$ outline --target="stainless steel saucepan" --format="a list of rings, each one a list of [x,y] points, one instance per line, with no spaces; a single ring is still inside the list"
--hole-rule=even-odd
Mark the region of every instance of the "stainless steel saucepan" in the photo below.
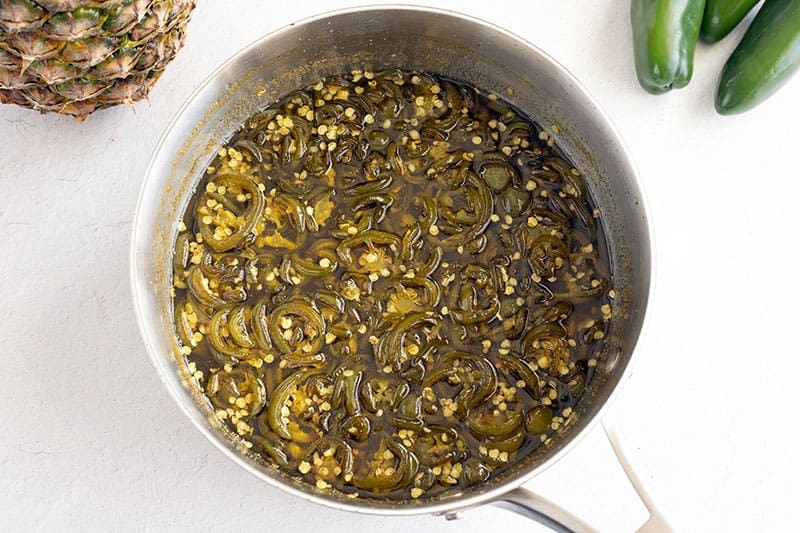
[[[263,480],[305,500],[352,512],[394,515],[432,513],[455,517],[459,511],[483,504],[501,502],[557,529],[587,531],[589,526],[557,506],[519,487],[557,461],[600,420],[628,373],[651,294],[652,245],[648,219],[634,166],[611,122],[573,76],[538,48],[499,28],[462,15],[434,9],[384,6],[346,10],[307,19],[268,35],[238,53],[210,76],[178,113],[159,144],[142,187],[133,232],[131,281],[139,323],[148,352],[175,400],[200,431],[232,460]],[[609,333],[596,375],[575,410],[575,420],[558,431],[550,446],[543,446],[510,469],[482,484],[430,500],[411,501],[351,500],[316,491],[258,459],[222,427],[200,393],[190,383],[188,372],[174,335],[170,292],[172,256],[178,223],[205,169],[220,147],[246,118],[286,93],[324,77],[365,67],[375,71],[391,68],[426,70],[469,82],[501,95],[548,129],[552,127],[558,142],[586,178],[588,187],[601,212],[610,250],[613,283],[617,293]],[[646,493],[641,496],[651,512],[650,528],[663,528]],[[632,472],[623,457],[622,463],[631,476]],[[635,475],[631,477],[635,488],[640,488]]]

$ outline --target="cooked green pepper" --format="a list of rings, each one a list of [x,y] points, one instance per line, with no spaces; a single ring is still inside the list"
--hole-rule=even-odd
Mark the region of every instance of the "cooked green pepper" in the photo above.
[[[500,438],[491,438],[484,441],[488,449],[489,448],[495,448],[502,452],[502,451],[510,453],[518,451],[525,439],[525,432],[520,427],[520,430],[508,436]]]
[[[331,275],[336,269],[338,265],[332,254],[331,256],[322,258],[320,262],[309,261],[298,256],[294,256],[291,261],[291,266],[301,275],[313,278],[324,278]]]
[[[401,239],[392,233],[378,230],[368,230],[342,241],[337,248],[337,253],[342,261],[349,266],[355,263],[352,253],[352,249],[366,244],[371,247],[377,244],[384,245],[398,249],[401,243]]]
[[[251,438],[257,445],[264,452],[280,466],[284,467],[288,466],[289,462],[288,456],[283,449],[281,443],[274,443],[260,436],[253,435]]]
[[[226,303],[214,290],[210,288],[210,280],[205,277],[199,266],[195,265],[189,269],[189,273],[187,279],[187,285],[192,295],[202,304],[213,307],[223,305]]]
[[[309,462],[313,461],[313,455],[317,452],[324,456],[327,450],[332,451],[334,456],[340,465],[342,472],[345,476],[352,475],[353,470],[354,456],[352,447],[342,439],[334,437],[325,436],[313,443],[309,448],[305,456]]]
[[[716,109],[720,114],[727,115],[740,113],[753,108],[768,98],[787,82],[800,67],[800,0],[767,0],[762,7],[723,69],[716,97]]]
[[[344,191],[345,196],[356,196],[376,194],[385,190],[392,184],[393,179],[391,175],[387,175],[375,180],[370,180],[358,183],[347,188]]]
[[[373,390],[372,385],[369,381],[366,381],[360,389],[359,394],[360,399],[363,406],[368,412],[374,413],[378,410],[375,395]]]
[[[266,413],[268,423],[271,429],[280,437],[287,440],[293,440],[297,442],[309,442],[309,435],[295,428],[291,428],[289,424],[288,417],[281,412],[286,406],[290,396],[298,389],[302,387],[304,383],[309,377],[320,374],[321,371],[313,369],[299,370],[285,379],[275,390],[270,397]]]
[[[185,302],[180,302],[175,307],[174,315],[176,330],[176,332],[183,346],[190,347],[192,348],[197,346],[197,342],[194,338],[194,333],[191,322],[188,317],[190,313]]]
[[[500,195],[500,204],[505,212],[512,217],[517,217],[523,213],[528,207],[530,203],[530,194],[526,191],[515,188],[509,188]]]
[[[455,350],[444,355],[437,366],[423,382],[424,386],[429,387],[438,382],[447,380],[451,376],[458,374],[462,375],[458,381],[463,386],[455,399],[459,407],[459,414],[463,414],[481,403],[495,392],[497,388],[497,374],[494,365],[486,358],[472,353]]]
[[[662,94],[674,88],[681,88],[687,85],[692,77],[694,54],[702,20],[705,0],[633,0],[631,6],[631,18],[633,30],[634,51],[637,75],[642,88],[653,94]]]
[[[212,318],[209,327],[209,337],[211,344],[215,350],[224,355],[240,360],[248,359],[253,356],[253,352],[252,348],[254,345],[244,329],[245,321],[242,308],[236,308],[232,309],[224,308],[216,312]],[[246,341],[247,345],[238,344],[237,337]],[[235,333],[233,331],[237,329],[236,322],[236,316],[238,319],[240,329]]]
[[[267,302],[268,298],[263,298],[252,307],[250,320],[251,328],[257,344],[261,348],[266,351],[271,350],[273,345],[268,330],[268,306]]]
[[[536,374],[519,355],[514,353],[504,354],[500,353],[498,357],[503,363],[507,372],[515,376],[524,383],[523,388],[528,391],[532,398],[539,400],[541,396],[540,388],[540,380]]]
[[[189,264],[190,254],[190,244],[189,235],[186,233],[182,233],[176,238],[175,250],[173,260],[173,266],[174,278],[180,280],[185,277],[185,270]]]
[[[431,466],[436,466],[448,462],[457,462],[460,456],[463,452],[458,449],[459,444],[464,442],[459,437],[459,433],[453,428],[447,426],[435,424],[428,424],[427,429],[431,431],[420,434],[415,443],[415,451],[422,463]]]
[[[343,373],[344,379],[344,396],[346,412],[351,416],[360,414],[361,407],[358,398],[358,390],[359,384],[363,375],[363,372],[355,372],[351,371]]]
[[[375,492],[388,492],[411,481],[419,468],[419,461],[413,453],[409,452],[407,448],[393,439],[386,439],[386,445],[388,449],[397,459],[396,468],[389,474],[372,472],[363,478],[353,477],[353,485],[361,489],[368,490]]]
[[[317,310],[312,307],[311,303],[301,298],[295,298],[273,309],[271,319],[267,323],[269,335],[276,347],[285,354],[292,353],[304,348],[305,353],[316,354],[324,343],[325,327],[324,320]],[[305,324],[294,324],[293,316],[303,320]],[[290,332],[297,332],[303,336],[297,337]]]
[[[471,415],[467,422],[471,430],[480,435],[488,437],[507,437],[517,430],[523,424],[523,414],[519,411],[506,411],[500,414],[486,413],[481,414],[477,413]]]
[[[371,429],[371,423],[369,417],[362,415],[357,415],[352,417],[342,425],[342,433],[343,433],[354,439],[358,442],[365,442],[369,436]]]
[[[417,270],[417,274],[423,277],[427,277],[434,273],[441,264],[443,256],[443,249],[439,246],[434,246],[431,250],[430,254],[426,262]],[[438,302],[438,296],[434,300]]]
[[[382,365],[390,365],[395,371],[400,372],[403,363],[410,357],[406,348],[403,344],[407,334],[416,328],[433,327],[441,322],[441,316],[429,311],[421,313],[412,313],[403,318],[394,328],[391,332],[381,338],[374,351],[376,360]]]
[[[527,415],[525,425],[528,432],[533,435],[540,435],[546,433],[552,421],[554,415],[552,409],[546,406],[541,405],[532,409]]]
[[[450,313],[455,321],[464,325],[472,325],[486,323],[494,319],[500,309],[500,303],[492,283],[492,279],[490,271],[482,265],[472,263],[465,266],[459,274],[461,285],[455,305],[451,306]],[[478,304],[486,302],[484,306],[478,308]],[[481,295],[480,302],[477,299]]]
[[[440,299],[440,291],[439,286],[437,283],[426,277],[416,277],[412,278],[404,278],[400,280],[400,285],[407,288],[412,287],[419,289],[417,292],[421,294],[421,300],[426,307],[435,307],[439,305]]]
[[[231,312],[228,319],[228,330],[230,335],[234,342],[240,346],[247,348],[251,348],[255,347],[255,343],[252,339],[247,329],[249,320],[249,310],[243,306],[236,306]]]
[[[516,172],[512,166],[504,162],[493,161],[486,164],[480,169],[480,174],[490,188],[497,192],[504,190],[512,180]]]
[[[198,225],[205,242],[214,250],[220,252],[231,249],[241,242],[255,227],[263,212],[265,205],[265,198],[255,182],[251,178],[241,174],[227,173],[216,177],[215,181],[216,187],[235,188],[241,189],[242,194],[250,194],[250,202],[243,210],[242,214],[237,217],[239,225],[237,229],[229,234],[224,231],[215,231],[211,229],[211,224],[204,221],[204,217],[198,220]],[[215,198],[225,199],[223,194],[218,193]],[[235,207],[231,206],[228,211],[232,211]],[[214,217],[209,216],[213,221]]]
[[[471,458],[464,462],[463,472],[462,476],[467,483],[471,484],[485,481],[489,476],[491,471],[487,466],[478,459],[474,458]]]
[[[700,37],[703,41],[711,43],[721,40],[736,27],[753,7],[757,4],[759,0],[706,0],[706,4],[700,33]]]
[[[252,371],[242,368],[237,368],[230,371],[220,370],[213,372],[209,378],[205,392],[207,396],[216,407],[224,410],[233,407],[240,409],[244,407],[250,415],[260,412],[266,404],[266,393],[264,384]],[[235,402],[230,401],[233,397]]]

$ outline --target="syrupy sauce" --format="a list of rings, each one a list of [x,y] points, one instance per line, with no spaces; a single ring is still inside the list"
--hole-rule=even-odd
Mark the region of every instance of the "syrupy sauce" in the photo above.
[[[185,215],[177,241],[174,274],[176,331],[195,381],[225,424],[254,452],[320,490],[341,492],[354,498],[424,499],[482,482],[550,442],[554,431],[573,420],[572,410],[590,379],[605,336],[614,296],[601,220],[580,174],[559,150],[551,134],[496,96],[462,83],[425,72],[354,72],[294,92],[247,120],[210,165]]]

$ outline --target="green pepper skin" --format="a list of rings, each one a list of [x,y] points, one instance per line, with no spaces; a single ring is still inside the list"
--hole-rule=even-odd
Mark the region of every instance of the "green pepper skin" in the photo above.
[[[742,113],[755,107],[775,93],[800,67],[800,0],[767,0],[760,10],[737,47],[723,68],[716,97],[716,110],[723,115]]]
[[[713,43],[722,39],[735,28],[758,2],[760,0],[706,0],[706,4],[700,32],[700,39],[708,43]]]
[[[651,94],[663,94],[674,88],[686,87],[692,77],[694,54],[702,22],[705,0],[632,0],[631,9],[631,20],[633,29],[634,51],[637,76],[642,87]]]

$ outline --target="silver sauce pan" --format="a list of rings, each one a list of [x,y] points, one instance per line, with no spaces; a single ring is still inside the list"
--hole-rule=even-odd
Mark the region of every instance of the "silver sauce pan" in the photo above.
[[[307,19],[277,31],[248,46],[215,71],[181,109],[158,144],[141,191],[133,230],[131,280],[137,316],[147,350],[173,397],[198,429],[228,457],[266,482],[306,500],[342,510],[383,515],[441,514],[453,519],[466,509],[488,503],[502,504],[560,530],[591,531],[580,519],[520,486],[552,465],[600,420],[628,373],[651,294],[652,242],[648,219],[635,169],[621,139],[606,116],[573,76],[540,50],[516,36],[481,21],[451,12],[424,8],[383,6],[345,10]],[[479,485],[434,498],[399,502],[376,499],[345,499],[315,490],[260,460],[223,428],[191,380],[173,334],[171,296],[171,257],[179,221],[195,187],[218,149],[248,117],[286,93],[324,77],[366,67],[374,71],[392,68],[427,70],[472,83],[502,96],[549,130],[583,175],[601,213],[610,249],[613,283],[617,293],[607,341],[595,375],[569,423],[560,428],[549,446],[543,446],[508,470]],[[663,530],[667,524],[658,517],[647,494],[639,492],[652,515],[647,528]],[[641,486],[623,456],[621,461],[638,491]]]

